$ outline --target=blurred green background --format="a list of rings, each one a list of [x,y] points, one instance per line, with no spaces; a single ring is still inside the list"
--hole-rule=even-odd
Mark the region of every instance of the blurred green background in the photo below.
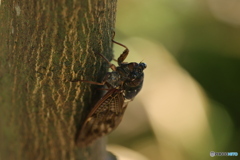
[[[116,35],[115,40],[121,42],[130,48],[130,54],[126,61],[130,62],[132,61],[137,62],[144,61],[148,66],[145,72],[145,82],[142,90],[133,102],[129,103],[123,122],[109,137],[108,149],[119,157],[120,160],[188,160],[213,159],[210,155],[210,151],[221,152],[240,152],[240,73],[240,2],[237,0],[148,0],[118,0],[118,6],[116,24]],[[123,48],[115,45],[114,52],[117,58],[123,50]],[[239,157],[214,157],[214,159],[239,159]]]

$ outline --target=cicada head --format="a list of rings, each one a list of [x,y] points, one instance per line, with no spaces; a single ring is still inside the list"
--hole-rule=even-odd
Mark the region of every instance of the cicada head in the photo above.
[[[144,75],[143,70],[147,67],[146,64],[141,62],[142,63],[129,63],[129,70],[131,71],[128,78],[128,81],[135,81],[137,79],[141,79],[143,76]]]
[[[144,74],[143,71],[147,66],[146,64],[141,62],[139,63],[132,62],[134,63],[128,63],[128,68],[130,72],[128,76],[123,85],[124,95],[126,99],[132,99],[138,94],[142,87],[144,78]]]

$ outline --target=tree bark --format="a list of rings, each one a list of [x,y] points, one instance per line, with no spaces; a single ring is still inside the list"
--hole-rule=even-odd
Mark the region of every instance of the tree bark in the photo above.
[[[109,66],[104,60],[94,53],[100,53],[106,56],[110,61],[112,58],[112,44],[111,40],[115,22],[116,4],[116,0],[60,0],[56,1],[42,0],[37,1],[23,0],[1,0],[0,5],[0,98],[0,159],[13,160],[66,160],[75,160],[79,159],[84,160],[100,160],[105,159],[105,142],[101,139],[87,148],[77,148],[74,141],[77,130],[96,100],[98,100],[96,86],[78,82],[70,82],[74,79],[81,79],[95,81],[101,81]]]

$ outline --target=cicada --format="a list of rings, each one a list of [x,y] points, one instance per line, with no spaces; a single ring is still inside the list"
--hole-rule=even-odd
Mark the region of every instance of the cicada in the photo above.
[[[80,81],[96,85],[102,85],[106,86],[107,91],[104,95],[94,106],[91,110],[76,136],[76,142],[78,146],[87,146],[95,140],[112,132],[120,123],[123,117],[123,115],[127,107],[128,102],[132,101],[141,89],[143,84],[144,76],[143,70],[148,66],[144,63],[140,62],[140,63],[133,62],[129,63],[124,62],[129,53],[129,49],[124,45],[120,43],[115,41],[112,38],[112,42],[126,48],[117,60],[118,66],[116,66],[108,61],[103,55],[98,53],[109,65],[113,72],[107,72],[102,81],[103,82],[96,82],[84,80],[80,80]]]

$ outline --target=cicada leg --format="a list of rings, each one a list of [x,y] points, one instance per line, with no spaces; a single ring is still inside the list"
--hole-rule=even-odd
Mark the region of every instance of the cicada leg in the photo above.
[[[100,55],[109,65],[109,69],[110,68],[114,71],[116,71],[116,66],[108,61],[106,57],[103,55],[99,53],[96,54]]]
[[[104,82],[104,81],[100,83],[98,82],[91,81],[85,80],[78,80],[78,81],[87,83],[97,85],[103,85],[107,82]]]
[[[120,43],[115,41],[114,39],[115,35],[115,31],[113,34],[112,42],[121,46],[125,48],[125,49],[121,55],[119,57],[117,61],[118,63],[119,66],[126,58],[128,56],[129,50],[126,46]]]
[[[83,82],[96,85],[103,85],[101,86],[105,85],[106,82],[110,75],[110,73],[108,72],[103,79],[102,82],[97,82],[85,80],[73,80],[70,82]]]
[[[121,54],[117,60],[114,59],[114,61],[117,61],[119,66],[126,58],[128,56],[129,50],[126,46],[118,42],[114,41],[115,33],[114,31],[113,34],[112,42],[121,46],[125,48],[125,49],[122,54]],[[105,56],[100,53],[95,53],[101,56],[109,65],[110,68],[114,71],[116,71],[116,66],[108,61],[108,60]]]

